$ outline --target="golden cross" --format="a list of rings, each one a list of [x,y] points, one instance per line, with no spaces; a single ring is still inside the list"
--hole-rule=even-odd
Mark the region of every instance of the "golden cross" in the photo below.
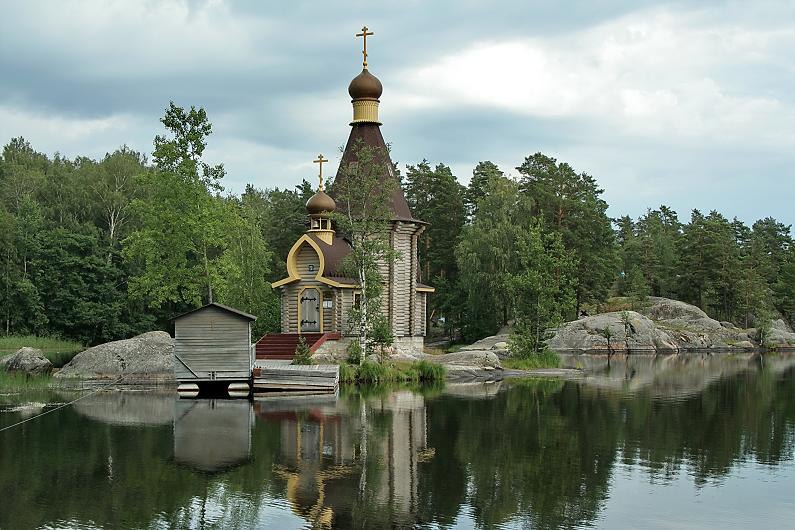
[[[363,66],[366,70],[367,66],[367,61],[366,40],[367,36],[375,35],[373,32],[368,32],[367,26],[364,26],[361,33],[356,34],[357,37],[363,37]]]
[[[319,165],[319,191],[323,191],[324,189],[323,182],[322,167],[323,163],[328,162],[328,160],[323,158],[323,154],[319,154],[317,159],[312,162],[320,164]]]

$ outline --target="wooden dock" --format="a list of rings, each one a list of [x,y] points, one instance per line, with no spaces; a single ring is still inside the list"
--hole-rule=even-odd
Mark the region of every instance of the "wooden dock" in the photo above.
[[[331,364],[327,365],[292,365],[283,361],[269,361],[257,359],[253,371],[253,392],[266,391],[335,392],[339,385],[339,366]]]

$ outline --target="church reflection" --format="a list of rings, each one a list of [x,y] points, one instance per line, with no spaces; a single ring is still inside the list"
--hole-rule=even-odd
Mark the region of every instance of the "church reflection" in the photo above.
[[[328,527],[343,524],[356,510],[356,504],[362,502],[382,506],[392,521],[410,521],[416,512],[418,496],[418,463],[433,457],[433,449],[427,448],[427,431],[425,399],[420,395],[405,390],[374,397],[351,396],[346,399],[287,399],[258,401],[253,405],[258,420],[268,424],[278,424],[281,446],[279,463],[274,465],[276,475],[286,482],[286,496],[294,512],[303,517],[314,527]]]

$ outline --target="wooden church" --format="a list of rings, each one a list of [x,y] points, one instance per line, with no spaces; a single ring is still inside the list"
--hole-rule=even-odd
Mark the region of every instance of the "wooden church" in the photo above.
[[[345,276],[341,269],[342,262],[351,251],[351,246],[342,234],[337,233],[332,214],[337,210],[332,187],[327,194],[323,187],[322,165],[325,161],[321,155],[316,161],[320,166],[320,182],[317,192],[307,201],[308,229],[293,245],[286,257],[288,276],[274,283],[272,287],[281,293],[281,334],[266,335],[256,346],[257,358],[291,358],[300,335],[315,350],[326,342],[325,350],[343,351],[347,338],[355,335],[348,321],[349,311],[355,306],[360,289],[356,279]],[[435,290],[418,282],[418,238],[428,224],[414,218],[397,179],[381,132],[378,111],[382,89],[382,83],[368,71],[367,62],[366,39],[371,34],[366,27],[357,36],[365,37],[363,71],[353,79],[348,88],[353,108],[351,130],[334,183],[346,178],[344,168],[357,162],[355,146],[362,144],[376,148],[387,156],[384,166],[389,169],[379,178],[394,184],[389,206],[392,216],[389,226],[389,239],[391,247],[398,252],[398,258],[382,267],[383,292],[381,309],[393,329],[396,349],[408,351],[421,351],[425,334],[427,295]],[[337,345],[328,342],[337,340]]]

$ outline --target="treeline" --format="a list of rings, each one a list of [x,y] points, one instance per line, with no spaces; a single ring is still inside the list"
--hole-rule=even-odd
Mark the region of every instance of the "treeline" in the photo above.
[[[4,147],[0,161],[0,333],[54,335],[94,344],[126,337],[154,329],[168,329],[171,317],[209,301],[211,290],[215,300],[258,314],[256,333],[278,330],[280,303],[268,283],[284,276],[287,251],[304,229],[305,201],[313,193],[307,181],[292,190],[247,188],[241,196],[225,194],[221,182],[224,175],[223,165],[211,166],[201,158],[212,127],[202,109],[184,110],[172,104],[162,120],[167,133],[156,138],[152,161],[125,146],[97,161],[84,157],[71,158],[41,154],[22,138],[14,138]]]
[[[269,283],[286,275],[286,252],[305,229],[305,202],[314,192],[306,180],[293,189],[258,189],[249,185],[240,197],[223,191],[224,167],[208,163],[202,156],[212,128],[203,109],[183,109],[171,103],[162,120],[166,133],[155,138],[152,160],[124,146],[100,160],[42,155],[21,137],[10,140],[0,157],[0,324],[4,334],[54,335],[93,344],[167,326],[171,317],[213,299],[258,315],[256,334],[279,330],[279,302]],[[430,223],[420,242],[420,280],[438,289],[430,299],[429,317],[449,335],[469,340],[491,334],[509,321],[517,321],[519,347],[537,350],[546,328],[586,310],[599,310],[611,295],[674,297],[698,305],[714,317],[743,325],[779,313],[791,322],[795,319],[795,256],[790,227],[768,218],[747,226],[713,212],[706,216],[695,210],[689,223],[682,223],[675,212],[664,206],[636,219],[610,219],[596,179],[540,153],[526,158],[511,178],[490,161],[478,163],[468,186],[462,186],[447,165],[424,162],[407,166],[401,179],[414,216]]]
[[[503,325],[515,319],[520,349],[537,351],[544,337],[544,329],[588,311],[602,311],[610,295],[624,295],[639,301],[650,295],[674,298],[699,306],[712,317],[746,327],[782,316],[791,323],[795,320],[795,248],[789,226],[767,217],[748,227],[736,218],[730,221],[715,210],[706,215],[694,209],[688,224],[680,221],[677,213],[664,205],[634,220],[626,216],[613,220],[608,217],[601,190],[592,177],[539,152],[526,158],[516,169],[516,178],[507,177],[493,162],[479,162],[467,187],[462,186],[444,163],[433,167],[426,161],[406,169],[405,190],[415,216],[431,223],[419,250],[423,281],[438,287],[431,301],[430,314],[441,319],[446,332],[469,341],[495,332]]]

